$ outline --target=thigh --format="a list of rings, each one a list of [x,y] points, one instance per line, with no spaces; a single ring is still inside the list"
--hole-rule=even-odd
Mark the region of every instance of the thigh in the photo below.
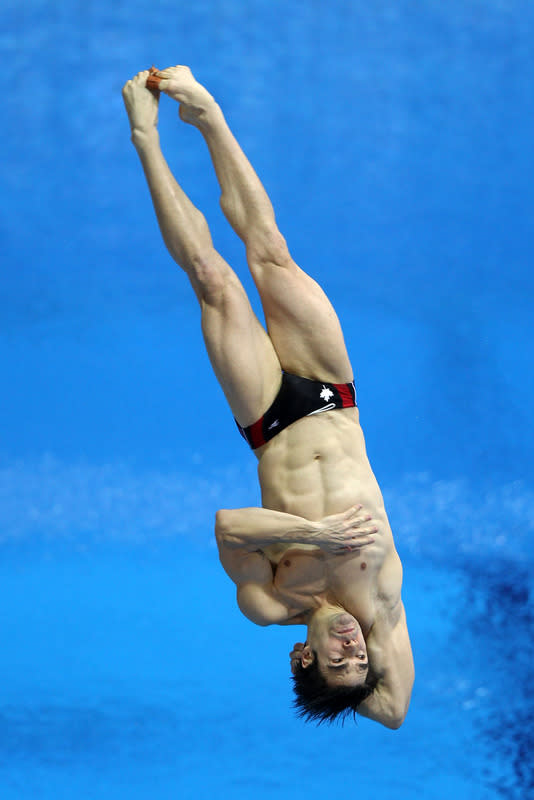
[[[257,421],[274,400],[281,382],[281,366],[272,342],[254,312],[243,287],[235,274],[219,255],[213,255],[221,261],[217,264],[219,274],[223,276],[220,286],[201,299],[202,319],[202,329],[208,354],[215,373],[234,415],[240,424],[245,427]]]
[[[271,262],[249,263],[262,301],[268,332],[282,367],[285,371],[313,379],[335,382],[349,382],[354,378],[339,319],[323,289],[293,261],[287,252],[287,257],[278,259],[279,263]]]

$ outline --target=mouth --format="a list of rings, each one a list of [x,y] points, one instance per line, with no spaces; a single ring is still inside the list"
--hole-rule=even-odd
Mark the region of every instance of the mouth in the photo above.
[[[346,612],[343,612],[335,617],[333,625],[331,629],[333,633],[344,635],[355,632],[358,626],[357,622],[354,617]]]

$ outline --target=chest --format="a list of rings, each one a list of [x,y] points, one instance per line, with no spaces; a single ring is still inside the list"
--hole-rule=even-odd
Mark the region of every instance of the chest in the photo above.
[[[322,553],[318,548],[305,548],[293,546],[277,553],[275,563],[271,562],[273,567],[273,583],[278,594],[282,597],[303,608],[308,608],[313,604],[312,599],[314,595],[323,595],[328,589],[328,572],[326,562]]]
[[[339,576],[340,559],[326,554],[317,548],[302,548],[293,546],[277,554],[276,564],[273,564],[274,573],[273,581],[277,594],[290,605],[301,610],[309,610],[325,600],[341,605],[360,619],[371,619],[373,615],[373,607],[371,586],[372,570],[368,569],[366,561],[354,556],[341,559],[345,567],[343,576]]]

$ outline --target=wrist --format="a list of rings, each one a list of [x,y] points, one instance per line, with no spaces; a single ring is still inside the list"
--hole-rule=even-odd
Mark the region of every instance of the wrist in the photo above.
[[[317,538],[321,532],[321,523],[318,521],[312,521],[308,521],[308,540],[310,544],[314,544]]]
[[[319,523],[303,518],[302,517],[298,525],[293,531],[289,532],[288,541],[294,542],[300,544],[312,544],[319,531]]]

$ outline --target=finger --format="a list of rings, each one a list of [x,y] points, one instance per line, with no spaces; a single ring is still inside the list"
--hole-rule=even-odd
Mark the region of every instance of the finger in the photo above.
[[[353,554],[361,548],[353,545],[345,545],[345,546],[337,548],[335,552],[336,555],[347,556],[345,555]]]
[[[347,520],[351,520],[358,512],[362,507],[358,505],[350,507],[338,515],[339,519]],[[337,515],[331,515],[335,517]]]
[[[374,536],[370,533],[366,533],[356,537],[352,537],[351,539],[347,540],[345,544],[354,547],[362,546],[362,544],[366,544],[370,542],[374,541]]]
[[[378,532],[378,528],[375,526],[368,526],[363,527],[355,526],[356,530],[352,530],[347,533],[347,538],[356,538],[373,534]]]
[[[371,519],[367,512],[364,511],[363,506],[359,505],[355,506],[351,509],[350,518],[353,523],[360,523],[367,520]]]
[[[377,528],[373,526],[374,527],[368,527],[362,528],[357,531],[353,533],[352,538],[358,539],[359,538],[368,536],[377,533]]]
[[[350,543],[350,545],[356,547],[360,547],[372,542],[375,539],[369,534],[365,534],[358,538],[353,539]]]
[[[342,550],[352,552],[358,550],[363,547],[372,544],[374,541],[374,537],[368,536],[356,541],[351,542],[353,543],[348,543],[340,547]]]

